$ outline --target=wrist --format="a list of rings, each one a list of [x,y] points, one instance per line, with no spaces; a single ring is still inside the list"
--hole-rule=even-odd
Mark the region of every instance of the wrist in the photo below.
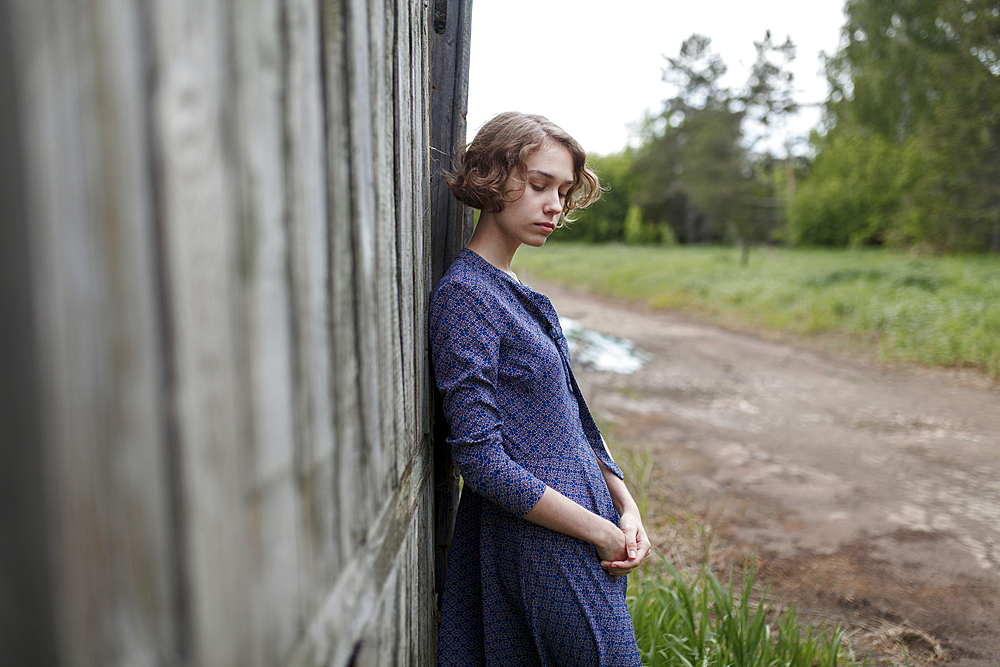
[[[640,518],[640,513],[638,507],[633,503],[631,504],[625,505],[621,508],[616,508],[618,512],[620,518],[631,517]]]
[[[595,542],[595,546],[611,549],[615,548],[623,541],[621,528],[607,519],[603,519],[601,525],[601,530],[600,534]]]

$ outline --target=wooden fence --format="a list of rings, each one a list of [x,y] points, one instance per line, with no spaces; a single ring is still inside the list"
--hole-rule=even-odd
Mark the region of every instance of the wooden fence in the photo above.
[[[247,0],[11,0],[0,6],[0,424],[0,665],[433,665],[436,629],[434,548],[447,543],[447,520],[435,522],[435,507],[448,508],[448,467],[433,457],[431,380],[426,347],[426,305],[430,285],[467,235],[468,214],[431,199],[431,136],[445,155],[463,136],[470,0]]]

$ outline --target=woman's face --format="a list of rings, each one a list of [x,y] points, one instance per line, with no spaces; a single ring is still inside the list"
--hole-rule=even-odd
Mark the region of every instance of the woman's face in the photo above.
[[[537,247],[542,245],[555,228],[566,201],[566,193],[573,184],[574,176],[572,154],[562,145],[553,141],[547,141],[526,160],[526,182],[521,192],[517,174],[510,175],[504,188],[512,191],[509,196],[513,199],[506,204],[504,210],[493,214],[501,232],[511,240]]]

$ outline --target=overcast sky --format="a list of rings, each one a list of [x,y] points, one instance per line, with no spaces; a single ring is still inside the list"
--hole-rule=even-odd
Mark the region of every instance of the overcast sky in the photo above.
[[[844,0],[717,0],[713,2],[654,0],[473,0],[469,103],[469,138],[491,115],[508,109],[542,114],[574,135],[588,152],[604,154],[621,150],[629,139],[629,126],[639,120],[647,108],[656,111],[671,91],[661,78],[665,55],[676,56],[683,41],[693,33],[706,34],[728,67],[727,84],[737,88],[745,82],[755,55],[753,42],[762,40],[767,29],[779,44],[789,35],[797,47],[797,57],[792,66],[800,104],[824,101],[827,92],[819,52],[835,52],[842,24]],[[804,136],[818,121],[818,110],[805,110],[788,128],[792,134]]]

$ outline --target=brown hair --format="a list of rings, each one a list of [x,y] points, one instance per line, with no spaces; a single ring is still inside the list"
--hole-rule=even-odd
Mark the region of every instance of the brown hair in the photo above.
[[[541,148],[545,141],[553,141],[567,148],[572,156],[574,173],[573,182],[568,190],[558,226],[573,221],[568,216],[575,210],[588,206],[599,198],[602,192],[597,175],[586,166],[586,154],[578,142],[562,129],[544,117],[516,112],[505,112],[495,116],[484,124],[471,143],[459,150],[455,158],[456,169],[446,176],[447,185],[459,201],[473,208],[498,213],[512,200],[507,196],[514,192],[523,192],[527,180],[526,159]],[[519,187],[504,189],[510,176],[520,183]]]

